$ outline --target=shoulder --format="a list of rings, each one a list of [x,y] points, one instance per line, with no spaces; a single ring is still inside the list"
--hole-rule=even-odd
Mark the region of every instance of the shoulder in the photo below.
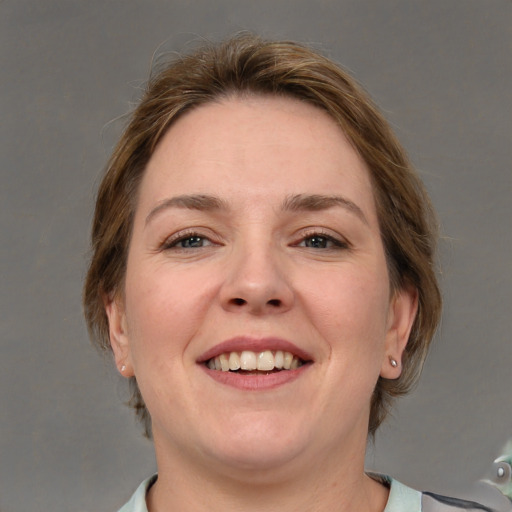
[[[493,509],[475,502],[455,498],[441,495],[429,492],[423,492],[422,495],[423,512],[449,512],[461,511],[463,510],[493,512]]]
[[[421,492],[413,489],[388,476],[378,475],[372,475],[390,488],[389,498],[384,512],[455,512],[459,511],[486,512],[495,512],[490,508],[475,502],[450,497],[428,492]]]
[[[383,512],[455,512],[459,511],[486,512],[495,512],[490,508],[475,502],[444,496],[429,492],[421,492],[413,489],[388,476],[372,474],[371,477],[377,480],[388,486],[390,490],[387,504]],[[156,474],[141,483],[131,498],[118,512],[147,512],[146,499],[146,495],[148,490],[158,478]]]
[[[157,475],[153,475],[153,476],[143,481],[139,486],[131,498],[118,512],[147,512],[146,500],[146,496],[147,492],[157,479]]]

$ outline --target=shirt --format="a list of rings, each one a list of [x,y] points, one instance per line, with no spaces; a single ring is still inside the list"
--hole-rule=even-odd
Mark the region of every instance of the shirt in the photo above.
[[[474,502],[438,495],[433,493],[417,491],[385,475],[373,475],[371,476],[388,486],[390,490],[388,500],[385,508],[383,512],[455,512],[463,510],[493,512],[493,510],[489,508]],[[117,512],[148,512],[145,499],[147,491],[156,480],[158,475],[154,475],[143,482],[137,489],[130,500]]]

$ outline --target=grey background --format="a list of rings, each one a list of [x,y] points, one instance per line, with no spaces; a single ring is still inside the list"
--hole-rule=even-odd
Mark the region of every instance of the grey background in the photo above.
[[[310,42],[353,71],[384,110],[424,178],[440,215],[444,239],[441,246],[442,283],[446,305],[442,326],[418,389],[399,404],[368,456],[368,467],[394,476],[419,489],[470,494],[512,432],[511,255],[511,153],[512,139],[511,84],[512,2],[508,0],[294,0],[249,2],[230,0],[150,1],[4,0],[0,2],[1,146],[0,342],[0,508],[2,512],[41,510],[81,512],[117,510],[141,481],[155,470],[151,444],[143,439],[130,411],[121,404],[126,397],[123,382],[89,345],[81,313],[81,284],[88,256],[88,235],[95,191],[102,168],[124,122],[117,118],[127,112],[148,72],[153,51],[176,51],[198,36],[218,39],[241,29],[254,30],[268,36]]]

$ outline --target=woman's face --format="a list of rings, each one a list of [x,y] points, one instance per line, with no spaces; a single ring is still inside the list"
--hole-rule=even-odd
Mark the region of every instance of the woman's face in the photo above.
[[[271,97],[254,97],[207,104],[187,113],[172,126],[153,154],[141,184],[129,252],[123,298],[108,305],[112,344],[118,365],[126,365],[125,376],[135,375],[151,416],[157,452],[225,467],[266,469],[301,460],[308,463],[357,449],[366,442],[371,395],[379,375],[396,379],[401,369],[390,366],[389,357],[399,360],[415,313],[414,294],[401,292],[392,296],[368,170],[334,121],[323,111],[294,99]]]

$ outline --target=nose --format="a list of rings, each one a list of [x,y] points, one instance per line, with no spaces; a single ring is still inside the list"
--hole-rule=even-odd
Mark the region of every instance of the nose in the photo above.
[[[226,276],[220,291],[220,298],[224,309],[234,312],[244,312],[255,315],[260,315],[282,313],[289,310],[292,306],[294,301],[294,294],[290,282],[290,270],[276,248],[268,247],[264,249],[235,251],[227,264],[229,265]]]

